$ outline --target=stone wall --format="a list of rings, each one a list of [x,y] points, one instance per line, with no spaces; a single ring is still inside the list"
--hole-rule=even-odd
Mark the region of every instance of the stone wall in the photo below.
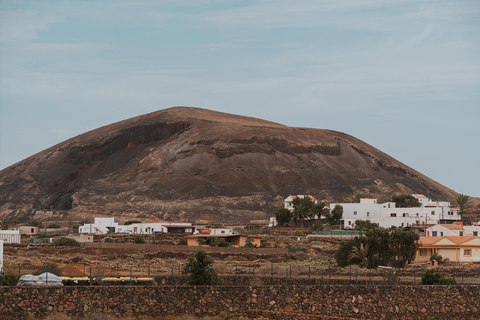
[[[222,312],[237,313],[252,319],[261,316],[270,319],[312,319],[333,318],[376,319],[480,319],[480,286],[344,286],[209,286],[107,287],[101,286],[79,287],[0,287],[0,314],[2,319],[43,318],[50,314],[58,313],[74,317],[85,317],[102,314],[123,318],[134,317],[160,317],[170,315],[195,315],[199,316],[216,315]]]

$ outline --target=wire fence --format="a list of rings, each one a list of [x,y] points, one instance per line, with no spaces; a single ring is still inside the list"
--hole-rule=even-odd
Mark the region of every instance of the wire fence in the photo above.
[[[256,263],[236,263],[232,262],[227,265],[214,265],[214,269],[218,276],[221,285],[372,285],[422,285],[422,275],[432,267],[425,265],[416,265],[401,269],[382,267],[375,269],[360,268],[354,265],[342,269],[332,265],[318,267],[314,264]],[[145,278],[153,278],[156,285],[187,285],[188,276],[183,273],[184,263],[172,263],[158,267],[154,267],[147,263],[144,267],[126,267],[119,264],[110,268],[83,264],[83,269],[67,272],[61,272],[59,268],[54,265],[45,263],[46,269],[38,269],[36,273],[47,272],[67,277],[87,277],[91,280],[88,285],[101,284],[103,278],[122,278],[125,283],[120,282],[116,284],[124,284],[135,285],[134,279]],[[480,285],[480,268],[459,266],[443,266],[434,268],[441,276],[452,279],[456,285]],[[18,279],[25,274],[29,274],[30,270],[19,265],[8,265],[0,270],[0,285],[15,285],[11,279]]]

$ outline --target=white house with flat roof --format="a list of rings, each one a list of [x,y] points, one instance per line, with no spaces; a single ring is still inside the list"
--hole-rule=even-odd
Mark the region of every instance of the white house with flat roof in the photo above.
[[[429,237],[457,236],[480,236],[480,226],[464,226],[462,221],[458,221],[451,224],[438,224],[427,228],[426,236]]]
[[[419,200],[421,207],[397,208],[395,202],[378,203],[376,199],[372,199],[364,198],[360,199],[360,203],[331,203],[330,208],[332,211],[336,204],[343,207],[343,218],[345,228],[353,228],[357,220],[369,221],[373,223],[376,223],[385,228],[394,227],[404,227],[416,225],[432,225],[440,223],[442,221],[457,221],[461,219],[458,208],[452,208],[449,202],[435,202],[422,195],[414,194],[412,195]]]
[[[148,234],[161,233],[169,233],[169,227],[190,227],[194,228],[191,223],[184,223],[156,222],[156,221],[141,223],[135,223],[128,225],[120,225],[114,221],[114,218],[95,218],[93,224],[85,224],[79,227],[79,233],[86,234],[105,234],[109,232],[114,233]]]

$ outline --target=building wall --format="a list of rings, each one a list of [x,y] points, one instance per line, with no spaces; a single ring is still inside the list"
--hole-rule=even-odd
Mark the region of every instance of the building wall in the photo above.
[[[443,259],[449,259],[449,261],[457,261],[457,251],[460,251],[455,248],[439,248],[437,251],[437,253],[443,257]],[[459,258],[461,258],[460,256]]]
[[[25,234],[28,235],[34,235],[38,233],[38,227],[28,226],[20,226],[19,229],[21,235]]]
[[[19,230],[0,230],[0,239],[4,241],[5,244],[11,243],[15,243],[17,244],[21,243],[21,236]]]

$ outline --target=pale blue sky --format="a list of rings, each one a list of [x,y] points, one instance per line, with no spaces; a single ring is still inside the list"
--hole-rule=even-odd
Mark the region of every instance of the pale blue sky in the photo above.
[[[0,169],[69,138],[95,128],[138,115],[174,106],[193,106],[261,118],[292,126],[332,129],[350,134],[372,145],[457,192],[480,197],[480,1],[365,0],[331,1],[311,0],[287,1],[283,0],[257,1],[148,0],[42,1],[0,0]]]

